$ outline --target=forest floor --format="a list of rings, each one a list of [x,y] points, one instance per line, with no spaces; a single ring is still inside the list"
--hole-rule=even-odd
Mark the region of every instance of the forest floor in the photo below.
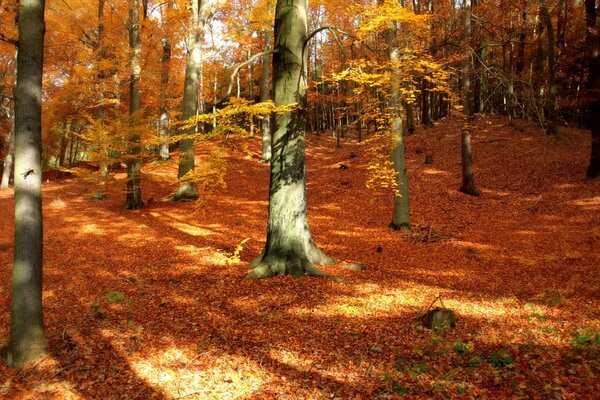
[[[338,149],[330,136],[307,135],[307,184],[310,226],[316,243],[337,259],[369,265],[366,271],[350,271],[338,265],[322,269],[347,281],[343,284],[320,278],[279,277],[262,280],[245,280],[247,262],[259,254],[265,241],[269,167],[258,163],[260,138],[227,142],[227,188],[216,188],[202,204],[162,201],[174,188],[176,161],[144,165],[143,192],[147,207],[139,211],[124,211],[124,173],[103,186],[81,177],[44,183],[44,311],[49,354],[44,360],[22,371],[9,370],[0,362],[0,398],[23,399],[384,399],[405,396],[416,398],[500,398],[593,399],[600,393],[600,182],[583,179],[589,156],[589,132],[564,127],[557,137],[548,137],[522,120],[511,128],[502,117],[478,117],[474,134],[475,179],[483,195],[473,197],[460,193],[460,120],[447,119],[406,138],[413,236],[388,230],[393,197],[366,189],[367,145],[348,140]],[[0,354],[5,357],[8,334],[14,212],[12,191],[0,192],[0,334]],[[424,328],[418,318],[438,296],[460,318],[454,330],[437,333]],[[201,144],[197,160],[205,160],[210,143]],[[432,165],[423,164],[426,154],[434,156]]]

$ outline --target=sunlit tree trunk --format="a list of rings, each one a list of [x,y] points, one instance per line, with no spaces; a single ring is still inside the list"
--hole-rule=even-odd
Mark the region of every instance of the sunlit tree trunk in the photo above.
[[[201,61],[201,48],[204,32],[204,25],[201,21],[202,8],[205,4],[207,0],[190,0],[188,6],[190,9],[190,21],[188,25],[188,36],[186,40],[187,53],[184,85],[182,119],[184,121],[197,115],[197,90],[199,78],[199,68]],[[179,186],[173,196],[173,200],[192,200],[198,198],[196,187],[193,177],[195,166],[194,139],[189,137],[179,140],[179,161],[178,178],[181,180]],[[194,128],[190,128],[183,133],[185,134],[194,134]]]
[[[273,75],[274,101],[276,106],[298,104],[300,109],[290,112],[276,114],[273,136],[269,196],[269,211],[266,243],[262,254],[249,265],[254,269],[247,278],[261,278],[278,275],[325,275],[312,264],[330,264],[335,261],[323,253],[313,242],[308,224],[305,177],[305,114],[307,86],[306,76],[307,54],[304,50],[307,31],[308,0],[278,0],[276,6],[275,31],[275,53],[273,59]]]
[[[130,80],[130,97],[129,110],[130,122],[129,127],[130,131],[129,136],[127,164],[127,195],[125,205],[125,209],[139,209],[143,207],[141,188],[140,129],[141,95],[140,89],[141,71],[141,42],[139,22],[139,0],[128,0],[129,10],[129,43],[131,51],[130,60],[131,75]]]
[[[392,115],[391,120],[391,133],[394,142],[391,156],[396,174],[397,191],[394,197],[394,204],[391,223],[388,225],[391,229],[403,231],[407,232],[411,231],[409,205],[409,193],[407,171],[405,156],[405,148],[403,136],[400,89],[400,83],[402,79],[399,67],[400,59],[400,49],[397,41],[398,27],[385,30],[385,40],[388,47],[388,55],[391,66],[391,71],[392,77],[390,106]],[[424,99],[429,98],[428,94],[424,90],[423,95]],[[424,100],[424,104],[429,100]]]
[[[472,124],[474,116],[473,109],[471,81],[472,77],[472,49],[470,45],[466,45],[465,55],[463,60],[462,83],[463,108],[465,119],[461,134],[462,175],[462,184],[459,190],[467,194],[476,196],[480,194],[479,190],[475,187],[472,160],[472,149],[471,140]],[[472,32],[471,27],[471,22],[472,6],[469,0],[465,0],[465,19],[464,30],[466,38],[466,42],[470,42]]]
[[[598,32],[597,21],[597,17],[595,5],[595,0],[586,0],[586,24],[588,29],[586,40],[588,44],[589,52],[589,64],[587,88],[587,97],[589,103],[587,113],[587,122],[592,134],[592,140],[590,162],[586,174],[590,178],[598,178],[600,175],[600,36]]]
[[[160,92],[159,121],[159,135],[160,141],[158,151],[159,160],[165,160],[169,159],[169,143],[168,139],[169,133],[169,123],[170,119],[167,98],[167,93],[170,77],[171,43],[168,24],[168,10],[174,6],[170,0],[165,7],[161,6],[161,10],[166,9],[162,16],[163,32],[163,37],[161,40],[162,46],[161,69]]]
[[[17,74],[15,98],[15,229],[10,334],[7,356],[7,364],[12,367],[20,367],[44,355],[45,343],[42,306],[42,256],[43,250],[42,199],[41,126],[42,78],[45,24],[44,19],[45,0],[20,0],[18,25],[19,35],[19,50],[17,58]]]
[[[98,80],[99,104],[97,108],[97,117],[102,128],[104,122],[105,112],[103,103],[104,97],[103,88],[104,90],[104,79],[105,75],[103,69],[102,63],[105,57],[104,40],[104,8],[105,0],[98,0],[98,24],[97,28],[98,40],[98,54],[97,67],[98,71],[97,76]],[[108,134],[103,130],[99,143],[99,152],[100,156],[99,169],[100,175],[103,180],[109,177],[109,143]]]

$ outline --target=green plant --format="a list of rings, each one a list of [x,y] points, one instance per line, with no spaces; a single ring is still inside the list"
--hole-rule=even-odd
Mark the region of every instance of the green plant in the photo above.
[[[459,340],[454,343],[454,349],[456,352],[461,354],[470,352],[472,350],[472,346],[470,344],[463,342],[460,340]]]
[[[488,361],[493,367],[498,368],[502,368],[507,367],[513,364],[514,360],[511,358],[506,349],[501,348],[498,351],[491,354]]]
[[[125,296],[122,292],[114,291],[110,291],[105,294],[106,301],[107,300],[110,304],[119,303],[125,300]]]
[[[578,346],[582,346],[589,345],[593,344],[600,345],[600,333],[596,333],[592,331],[586,327],[577,328],[574,334],[574,339],[572,340],[572,344],[577,347]]]
[[[474,357],[469,360],[469,367],[473,368],[477,368],[478,367],[483,363],[483,359],[479,357]]]

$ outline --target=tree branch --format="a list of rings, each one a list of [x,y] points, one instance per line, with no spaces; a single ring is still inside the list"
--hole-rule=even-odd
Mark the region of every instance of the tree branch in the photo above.
[[[4,98],[12,101],[13,99],[14,101],[14,97],[12,96],[0,93],[0,98]]]
[[[278,49],[270,49],[265,51],[255,54],[249,58],[245,61],[237,65],[230,76],[230,79],[227,91],[219,100],[215,102],[215,106],[221,103],[228,97],[229,97],[233,89],[234,81],[237,76],[242,68],[247,65],[251,63],[258,58],[266,56],[272,54],[280,52]]]

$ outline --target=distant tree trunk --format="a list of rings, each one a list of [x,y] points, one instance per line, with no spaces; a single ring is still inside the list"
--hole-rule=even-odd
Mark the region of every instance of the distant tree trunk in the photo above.
[[[12,122],[11,130],[10,134],[8,152],[4,160],[3,174],[0,183],[0,190],[8,188],[13,168],[13,163],[15,155],[15,130],[14,111],[11,116]]]
[[[555,41],[555,37],[553,23],[545,1],[542,1],[540,5],[540,13],[546,28],[547,42],[548,77],[547,82],[547,89],[548,93],[545,104],[546,126],[546,134],[551,135],[555,135],[557,132],[556,90]]]
[[[12,292],[10,334],[7,357],[8,366],[18,368],[43,356],[45,345],[42,302],[42,259],[43,247],[42,202],[41,127],[42,78],[45,24],[44,19],[45,0],[20,0],[19,5],[19,50],[17,58],[17,75],[15,97],[15,193],[14,197],[15,207],[14,262],[12,278]]]
[[[204,33],[204,24],[201,23],[202,8],[206,2],[201,0],[189,0],[188,6],[191,12],[190,21],[188,27],[188,36],[186,40],[187,48],[186,64],[184,85],[182,121],[184,121],[197,115],[197,89],[199,78],[199,68],[201,61],[201,45]],[[198,195],[193,177],[195,166],[194,138],[186,138],[179,141],[179,163],[178,176],[180,183],[178,188],[173,196],[173,200],[190,200],[197,199]],[[191,128],[184,132],[186,134],[194,134],[194,128]]]
[[[269,211],[266,243],[262,254],[249,265],[254,269],[247,278],[263,278],[278,275],[312,275],[321,276],[325,275],[312,265],[317,264],[330,264],[336,261],[323,253],[312,240],[308,223],[305,176],[305,125],[307,52],[304,51],[307,32],[308,0],[278,0],[276,6],[275,31],[275,49],[279,51],[273,56],[273,81],[275,106],[282,106],[296,103],[301,105],[303,109],[276,114],[273,136],[269,197]]]
[[[465,121],[461,134],[462,173],[462,184],[459,190],[467,194],[476,196],[480,194],[474,183],[474,176],[472,164],[472,152],[471,139],[472,123],[474,116],[471,98],[472,94],[471,83],[473,61],[472,60],[472,49],[470,45],[467,45],[463,62],[462,81],[463,111],[464,111]],[[471,22],[472,6],[469,0],[465,1],[465,18],[464,31],[467,38],[470,38],[472,33],[471,26]],[[464,41],[470,43],[469,39]]]
[[[271,158],[271,115],[266,115],[261,122],[262,143],[261,162],[265,163],[270,162]],[[262,62],[262,70],[260,92],[260,101],[265,102],[271,99],[270,84],[270,74],[271,76],[270,66],[272,61],[270,57],[263,57]],[[264,33],[265,47],[265,51],[271,50],[271,41],[273,37],[273,32],[267,29]],[[270,13],[272,9],[272,1],[268,4],[269,12]]]
[[[140,154],[141,150],[140,143],[140,130],[141,95],[140,89],[141,71],[141,42],[139,22],[139,0],[128,0],[129,10],[129,43],[131,51],[130,60],[131,73],[130,82],[130,93],[129,114],[130,118],[128,152],[128,156],[126,161],[127,169],[127,195],[125,203],[125,209],[141,209],[143,205],[141,190],[141,163]]]
[[[168,1],[166,7],[167,11],[162,16],[163,31],[162,46],[161,69],[160,92],[159,123],[159,134],[160,142],[158,150],[158,156],[160,160],[167,160],[170,158],[169,151],[169,143],[168,139],[169,133],[169,111],[167,99],[167,93],[170,77],[171,43],[170,36],[168,32],[170,28],[166,26],[168,24],[167,20],[168,16],[168,10],[173,7],[172,1]]]
[[[97,64],[98,91],[99,93],[97,112],[97,117],[101,125],[103,125],[105,115],[103,102],[104,98],[104,78],[105,76],[102,63],[105,57],[104,40],[104,25],[103,21],[104,17],[104,6],[105,0],[98,0],[98,24],[97,28],[98,38],[98,46],[99,50]],[[102,133],[98,151],[100,155],[99,170],[101,179],[107,179],[109,175],[109,158],[110,160],[109,140],[107,134]]]
[[[585,0],[586,11],[587,41],[589,52],[589,64],[587,88],[587,98],[589,103],[587,107],[587,122],[588,126],[591,130],[592,138],[590,162],[586,174],[588,178],[598,178],[600,175],[600,35],[598,32],[595,0]]]

